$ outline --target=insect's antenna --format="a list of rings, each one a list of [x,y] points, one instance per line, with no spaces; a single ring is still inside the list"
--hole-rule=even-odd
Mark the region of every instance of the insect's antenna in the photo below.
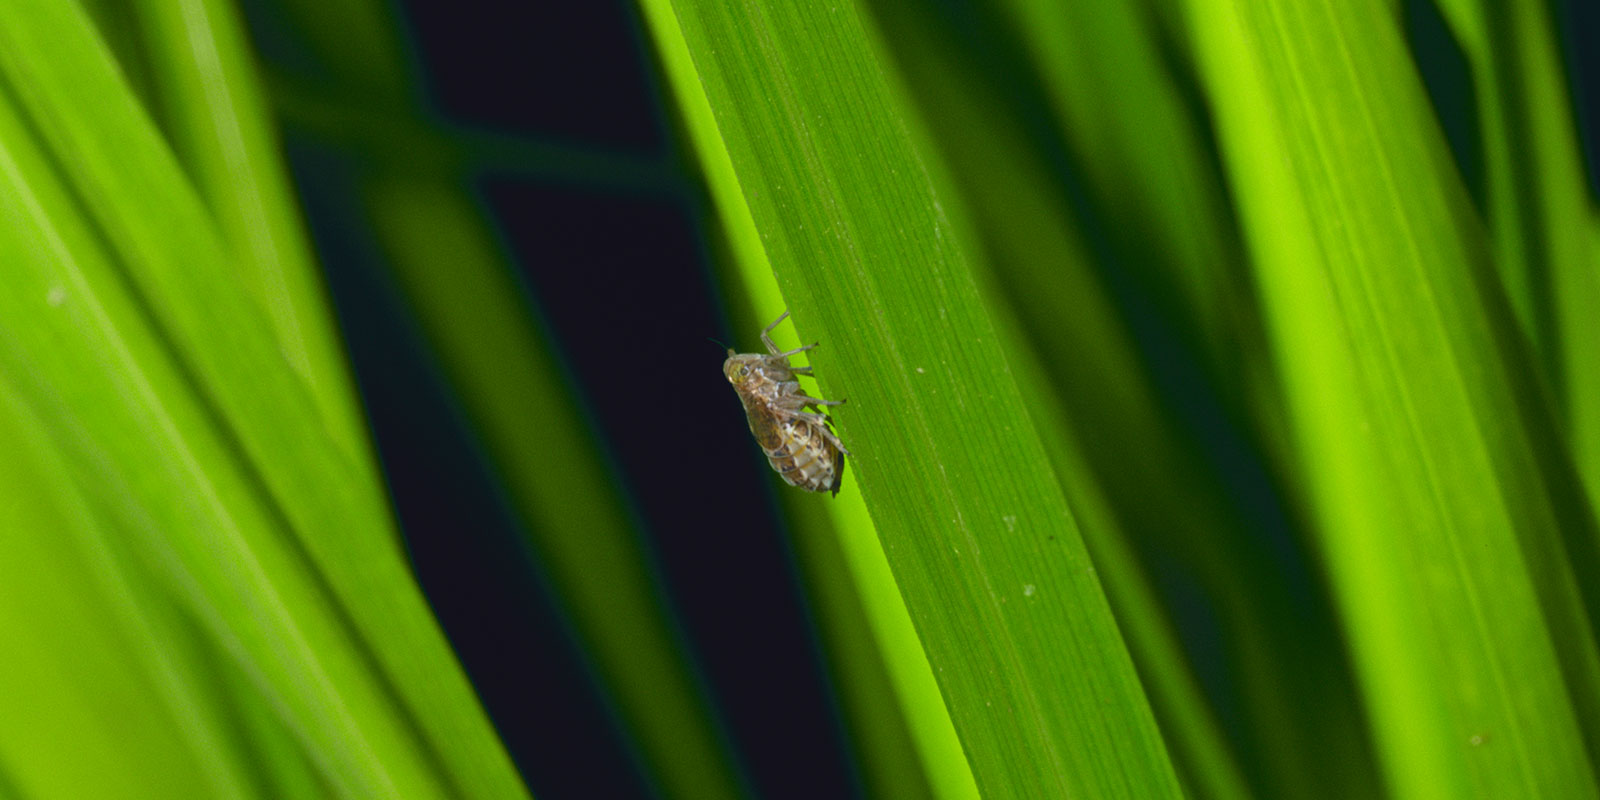
[[[723,343],[711,337],[707,337],[707,340],[713,343],[718,345],[720,349],[727,350],[733,349]]]

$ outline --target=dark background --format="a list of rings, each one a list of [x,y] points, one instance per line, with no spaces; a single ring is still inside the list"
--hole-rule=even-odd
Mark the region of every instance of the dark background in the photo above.
[[[660,575],[751,790],[760,797],[843,798],[861,796],[764,465],[748,434],[738,400],[719,374],[723,353],[707,337],[754,347],[756,331],[729,331],[707,257],[710,227],[701,186],[678,142],[640,22],[629,2],[533,3],[409,0],[398,5],[434,125],[572,155],[565,164],[488,164],[468,176],[514,262],[522,268],[538,317],[542,319],[649,543]],[[335,302],[417,575],[495,724],[533,793],[540,798],[649,797],[648,784],[546,587],[460,413],[385,276],[380,251],[356,208],[359,161],[289,121],[284,132],[292,169]],[[274,57],[303,72],[293,41],[276,38],[262,48],[270,74]],[[257,36],[273,25],[253,15]]]
[[[423,95],[438,124],[531,143],[573,157],[550,168],[481,168],[468,177],[526,280],[531,296],[656,557],[656,565],[755,796],[839,798],[862,794],[802,595],[766,468],[749,438],[736,400],[717,372],[722,356],[707,336],[753,349],[756,331],[731,331],[708,261],[713,232],[702,189],[678,136],[633,3],[614,0],[550,3],[491,0],[405,0],[398,5]],[[647,782],[555,607],[460,413],[386,278],[379,250],[357,210],[356,170],[349,155],[288,123],[284,137],[419,578],[496,725],[534,794],[542,798],[647,796]],[[1407,3],[1407,32],[1426,63],[1448,65],[1424,76],[1470,183],[1481,193],[1469,77],[1430,3]],[[1594,186],[1600,152],[1593,129],[1600,120],[1600,3],[1576,0],[1557,4]],[[293,72],[299,56],[254,6],[251,22],[268,66]]]

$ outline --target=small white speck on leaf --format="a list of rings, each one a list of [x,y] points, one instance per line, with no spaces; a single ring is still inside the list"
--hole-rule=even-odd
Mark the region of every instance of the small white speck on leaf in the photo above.
[[[1482,746],[1484,739],[1482,735],[1474,735],[1469,738],[1469,742],[1473,747]]]
[[[1002,517],[1002,519],[1006,525],[1008,532],[1014,532],[1017,519],[1016,515],[1006,515]]]
[[[1032,584],[1025,584],[1023,588],[1024,596],[1031,597],[1036,593],[1036,587]]]
[[[52,285],[47,292],[47,302],[52,307],[60,307],[64,302],[67,295],[66,289],[60,285]]]
[[[914,370],[919,374],[925,374],[925,369],[921,367],[918,367]]]

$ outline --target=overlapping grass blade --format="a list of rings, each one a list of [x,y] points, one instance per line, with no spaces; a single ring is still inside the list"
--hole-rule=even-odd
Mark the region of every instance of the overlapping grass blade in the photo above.
[[[1391,14],[1380,4],[1193,3],[1188,5],[1224,151],[1254,258],[1315,517],[1386,779],[1398,797],[1454,797],[1466,795],[1594,796],[1590,725],[1598,718],[1594,633],[1561,542],[1563,528],[1593,541],[1594,522],[1554,435],[1488,252]]]
[[[302,745],[333,792],[365,796],[429,796],[451,792],[522,793],[518,780],[420,597],[402,557],[372,461],[352,416],[325,413],[303,372],[297,372],[210,216],[77,5],[24,2],[0,8],[0,131],[6,212],[1,228],[11,260],[0,339],[0,359],[20,401],[63,455],[65,470],[123,559],[161,584],[209,647],[243,673]]]
[[[0,467],[10,500],[0,507],[0,629],[5,632],[7,651],[0,693],[0,797],[55,796],[137,797],[152,793],[186,796],[250,797],[244,759],[227,740],[223,710],[206,702],[195,664],[184,659],[171,636],[157,636],[156,629],[172,619],[172,603],[152,602],[161,595],[159,579],[125,569],[55,454],[53,444],[7,380],[0,376],[0,443],[7,455]]]
[[[1596,209],[1586,182],[1583,160],[1550,9],[1542,3],[1453,2],[1452,26],[1468,54],[1478,98],[1487,179],[1487,214],[1501,274],[1522,330],[1532,343],[1542,372],[1553,391],[1563,432],[1572,446],[1592,504],[1600,501],[1600,386],[1594,366],[1600,357],[1600,327],[1593,323],[1600,311],[1600,281],[1588,242],[1588,229]],[[1600,609],[1591,601],[1591,615]]]
[[[127,6],[142,36],[137,53],[146,57],[140,65],[151,77],[155,119],[202,199],[237,264],[240,275],[268,317],[286,357],[304,379],[325,416],[338,422],[328,428],[338,436],[357,436],[363,429],[320,273],[300,222],[296,200],[280,157],[272,119],[254,65],[242,18],[232,0],[183,0],[179,2],[135,2]]]
[[[970,31],[960,16],[918,13],[885,2],[877,7],[886,42],[982,236],[992,305],[1013,309],[1025,337],[1012,352],[1035,351],[1042,365],[1028,405],[1051,453],[1178,759],[1203,796],[1237,796],[1243,769],[1263,796],[1368,795],[1376,789],[1337,635],[1309,565],[1288,557],[1299,531],[1266,473],[1284,457],[1276,436],[1276,394],[1260,343],[1241,343],[1242,360],[1256,367],[1222,369],[1237,382],[1206,378],[1191,365],[1204,358],[1189,344],[1207,337],[1168,320],[1151,321],[1149,292],[1131,291],[1114,277],[1133,254],[1096,244],[1103,226],[1144,228],[1150,220],[1128,220],[1083,209],[1061,152],[1071,146],[1031,121],[1029,73],[996,64],[995,42]],[[1210,631],[1190,623],[1190,641],[1209,662],[1223,656],[1231,680],[1202,697],[1173,634],[1174,608],[1199,601],[1220,623]],[[1177,558],[1187,569],[1158,587],[1148,565]],[[1242,268],[1226,248],[1201,261],[1224,273]],[[1239,709],[1224,741],[1209,705]],[[1120,147],[1125,157],[1166,163],[1173,156]],[[1079,503],[1104,506],[1097,525],[1088,523]],[[1021,356],[1013,356],[1014,371],[1026,376]],[[1209,279],[1226,286],[1236,279],[1225,274]],[[1257,415],[1245,424],[1246,407]]]
[[[1206,366],[1229,383],[1271,380],[1259,353],[1246,345],[1258,340],[1256,309],[1242,270],[1238,239],[1197,111],[1169,67],[1174,59],[1144,4],[1128,2],[1058,3],[1047,0],[1006,0],[998,3],[972,3],[966,11],[991,38],[985,50],[990,60],[1002,62],[1013,83],[1006,88],[1048,110],[1054,157],[1069,163],[1086,202],[1079,208],[1101,222],[1088,231],[1117,265],[1113,275],[1127,273],[1135,290],[1173,327],[1186,332]],[[1019,54],[1010,57],[1001,42],[1016,42]]]

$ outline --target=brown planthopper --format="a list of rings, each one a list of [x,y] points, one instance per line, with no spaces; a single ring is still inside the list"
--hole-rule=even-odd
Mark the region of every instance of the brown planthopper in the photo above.
[[[816,347],[816,343],[785,352],[780,352],[770,337],[770,332],[789,315],[786,311],[760,334],[768,354],[737,354],[730,348],[723,372],[736,391],[746,412],[751,432],[767,456],[771,465],[788,484],[813,492],[829,491],[837,496],[844,469],[844,456],[849,453],[829,426],[831,418],[821,412],[823,406],[842,405],[844,401],[826,401],[806,395],[795,376],[812,376],[811,367],[792,367],[788,359],[792,356]]]

